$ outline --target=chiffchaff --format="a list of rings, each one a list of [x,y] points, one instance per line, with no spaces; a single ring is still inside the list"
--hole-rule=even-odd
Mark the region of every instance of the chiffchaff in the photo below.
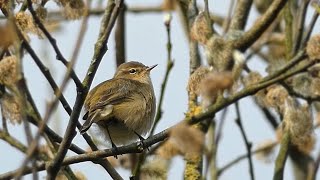
[[[85,122],[80,132],[83,133],[87,131],[93,123],[97,124],[101,132],[105,135],[107,140],[111,143],[113,147],[130,143],[138,139],[143,140],[142,136],[147,134],[150,130],[154,121],[156,102],[153,87],[150,76],[150,72],[156,65],[149,67],[146,66],[141,63],[132,61],[133,62],[122,63],[117,69],[113,78],[101,83],[90,91],[85,101],[85,107],[86,113],[83,118]]]

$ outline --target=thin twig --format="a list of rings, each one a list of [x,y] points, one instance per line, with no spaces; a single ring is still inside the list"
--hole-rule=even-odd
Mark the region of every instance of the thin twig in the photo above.
[[[294,43],[293,47],[293,51],[292,54],[294,54],[298,51],[300,47],[304,47],[299,45],[301,45],[301,41],[304,33],[304,28],[306,16],[308,8],[308,6],[310,2],[310,0],[302,0],[302,4],[299,9],[300,9],[299,13],[297,26],[295,34],[294,38],[295,37],[296,37]]]
[[[27,151],[27,147],[18,140],[8,134],[3,130],[0,130],[0,139],[1,139],[5,141],[13,147],[14,147],[20,151],[24,153]]]
[[[246,31],[244,35],[239,39],[234,41],[234,47],[241,50],[242,51],[244,51],[252,45],[265,31],[272,23],[276,18],[284,6],[286,4],[287,0],[274,0],[270,6],[267,10],[255,23],[248,31]]]
[[[154,131],[156,126],[160,120],[162,116],[163,111],[162,110],[162,105],[166,88],[169,77],[169,75],[174,65],[174,62],[172,58],[172,48],[170,26],[171,20],[167,23],[165,23],[167,35],[167,43],[166,48],[167,46],[167,62],[165,75],[161,85],[160,95],[157,108],[157,112],[156,112],[154,125],[152,129],[150,134],[154,134]]]
[[[215,140],[215,145],[218,147],[222,134],[223,130],[223,127],[225,123],[226,117],[228,110],[228,108],[224,108],[226,109],[223,109],[221,117],[219,121],[219,123],[218,127],[216,131]]]
[[[275,164],[275,168],[274,173],[273,180],[283,180],[283,176],[285,165],[286,160],[288,156],[289,147],[290,143],[290,132],[287,130],[285,130],[282,138],[281,139],[281,144],[278,156],[277,157]]]
[[[242,124],[241,116],[240,113],[239,104],[237,101],[235,104],[237,117],[236,119],[236,123],[239,127],[243,138],[244,140],[247,151],[247,154],[249,166],[249,171],[251,179],[252,180],[256,179],[255,178],[254,173],[254,169],[252,161],[252,156],[251,152],[252,144],[248,139]]]
[[[56,58],[62,62],[67,68],[70,67],[69,63],[63,56],[60,50],[57,45],[56,41],[51,35],[45,27],[37,15],[34,9],[33,9],[31,0],[27,0],[28,2],[28,8],[34,20],[37,25],[45,35],[48,39],[49,41],[56,53]],[[82,88],[82,84],[81,82],[75,73],[73,69],[71,69],[71,77],[75,83],[78,89],[80,89]]]
[[[306,57],[304,51],[301,51],[297,53],[295,57],[290,60],[289,63],[284,66],[281,71],[276,72],[270,75],[261,82],[263,82],[267,81],[276,77],[280,75],[284,72],[288,70],[297,64],[303,59]]]
[[[302,41],[301,42],[301,47],[305,47],[311,35],[317,20],[319,16],[319,14],[316,9],[312,17],[312,19],[308,27],[305,32],[305,35]]]
[[[56,96],[58,92],[62,92],[59,89],[59,88],[51,74],[48,68],[42,63],[40,59],[36,54],[28,42],[27,42],[24,38],[21,46],[25,48],[34,61],[35,62],[42,73],[46,78],[47,79],[55,94]],[[72,110],[71,109],[66,99],[62,94],[59,98],[60,101],[67,113],[71,113]],[[19,34],[19,31],[18,32]]]
[[[217,145],[218,143],[216,141],[217,137],[216,137],[218,133],[215,131],[217,131],[216,124],[217,124],[215,120],[214,119],[210,125],[208,134],[209,136],[208,148],[209,152],[207,156],[207,167],[205,170],[204,176],[207,177],[207,174],[210,166],[210,172],[211,180],[217,180],[218,176],[217,171],[218,173],[217,162],[217,151],[218,147]],[[223,111],[226,112],[226,110]]]
[[[320,96],[314,96],[301,93],[295,90],[294,87],[290,87],[289,85],[284,82],[280,82],[281,85],[287,90],[289,94],[305,100],[308,102],[319,101],[320,101]]]
[[[118,66],[126,61],[126,50],[125,46],[126,30],[126,20],[125,22],[126,12],[127,12],[125,7],[120,8],[120,12],[116,23],[115,32],[115,44],[116,60],[116,64],[117,68]]]
[[[272,114],[268,108],[262,106],[255,100],[256,105],[258,106],[263,113],[264,115],[268,120],[268,121],[271,125],[273,129],[276,129],[277,128],[279,124],[277,120],[276,121],[276,117]]]
[[[189,73],[192,74],[201,64],[201,60],[200,56],[198,43],[195,41],[189,41],[189,55],[190,59],[189,68]],[[188,27],[188,29],[191,28],[191,24],[193,23],[195,19],[198,14],[198,10],[196,0],[191,0],[192,5],[189,8],[188,13],[190,18],[189,19],[190,23],[190,27]]]
[[[292,51],[293,53],[293,16],[291,10],[292,2],[294,1],[288,1],[284,8],[284,12],[285,28],[285,44],[286,52],[285,50],[286,58],[286,59],[290,59],[293,54]]]
[[[2,119],[2,127],[4,132],[8,134],[9,134],[8,128],[7,125],[7,120],[5,116],[4,115],[3,106],[1,105]]]
[[[212,25],[211,17],[210,16],[209,5],[208,0],[204,0],[205,7],[204,10],[205,8],[204,14],[205,12],[205,16],[207,27],[209,30],[209,34],[212,35],[214,33]]]
[[[312,177],[309,179],[313,180],[316,180],[317,178],[317,173],[319,168],[320,162],[320,151],[319,151],[316,158],[313,169],[313,172],[311,173]]]
[[[78,58],[79,52],[83,43],[83,39],[84,39],[87,28],[88,22],[89,17],[88,12],[90,9],[91,5],[91,1],[89,0],[87,0],[87,2],[85,10],[87,12],[83,17],[81,24],[80,31],[79,31],[77,40],[72,54],[70,62],[73,62]],[[80,82],[81,83],[81,87],[82,87],[82,83]]]
[[[230,26],[229,30],[243,30],[245,27],[250,11],[252,4],[253,1],[251,0],[238,0],[236,5],[234,15],[233,13],[233,18],[231,19]]]
[[[235,1],[236,0],[231,0],[230,4],[229,5],[227,16],[224,20],[222,25],[223,29],[223,34],[225,35],[229,29],[230,25],[231,18],[233,9],[234,9]]]
[[[235,165],[242,160],[247,158],[248,157],[248,153],[241,155],[228,163],[220,168],[218,172],[218,176],[219,176],[228,169],[232,167],[234,165]],[[252,155],[265,151],[266,147],[263,147],[259,148],[251,152]],[[267,147],[267,148],[271,148],[269,147],[272,146],[272,147],[277,145],[279,143],[276,141],[274,141],[271,145]]]

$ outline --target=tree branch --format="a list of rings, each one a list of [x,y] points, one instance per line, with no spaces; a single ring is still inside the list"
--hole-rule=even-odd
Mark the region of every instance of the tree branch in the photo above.
[[[250,11],[252,4],[253,1],[251,0],[238,0],[236,6],[234,14],[232,20],[231,18],[230,26],[229,30],[243,30],[245,27]]]
[[[276,160],[274,173],[273,180],[282,180],[283,178],[283,176],[285,164],[288,154],[290,142],[290,132],[286,130],[285,131],[281,140],[281,144],[280,148],[279,153]]]
[[[237,49],[241,49],[239,50],[244,51],[252,45],[263,33],[268,27],[276,18],[281,10],[284,6],[286,4],[287,0],[274,0],[268,9],[255,23],[242,37],[234,42],[234,47]]]
[[[237,101],[235,104],[237,117],[236,119],[236,123],[239,127],[244,140],[247,151],[247,155],[249,164],[249,171],[251,179],[252,180],[254,180],[255,179],[253,165],[252,160],[252,156],[251,152],[252,144],[253,143],[249,142],[244,129],[242,123],[240,112],[239,105]]]

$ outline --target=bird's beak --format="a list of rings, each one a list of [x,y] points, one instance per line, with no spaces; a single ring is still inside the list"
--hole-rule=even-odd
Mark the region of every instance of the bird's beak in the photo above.
[[[156,64],[152,66],[147,68],[146,71],[150,72],[153,68],[154,68],[159,64]]]

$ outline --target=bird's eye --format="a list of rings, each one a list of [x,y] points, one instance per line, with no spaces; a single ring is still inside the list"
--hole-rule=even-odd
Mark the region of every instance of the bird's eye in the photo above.
[[[136,69],[133,68],[129,70],[129,73],[132,74],[136,74],[137,70],[136,72]]]

